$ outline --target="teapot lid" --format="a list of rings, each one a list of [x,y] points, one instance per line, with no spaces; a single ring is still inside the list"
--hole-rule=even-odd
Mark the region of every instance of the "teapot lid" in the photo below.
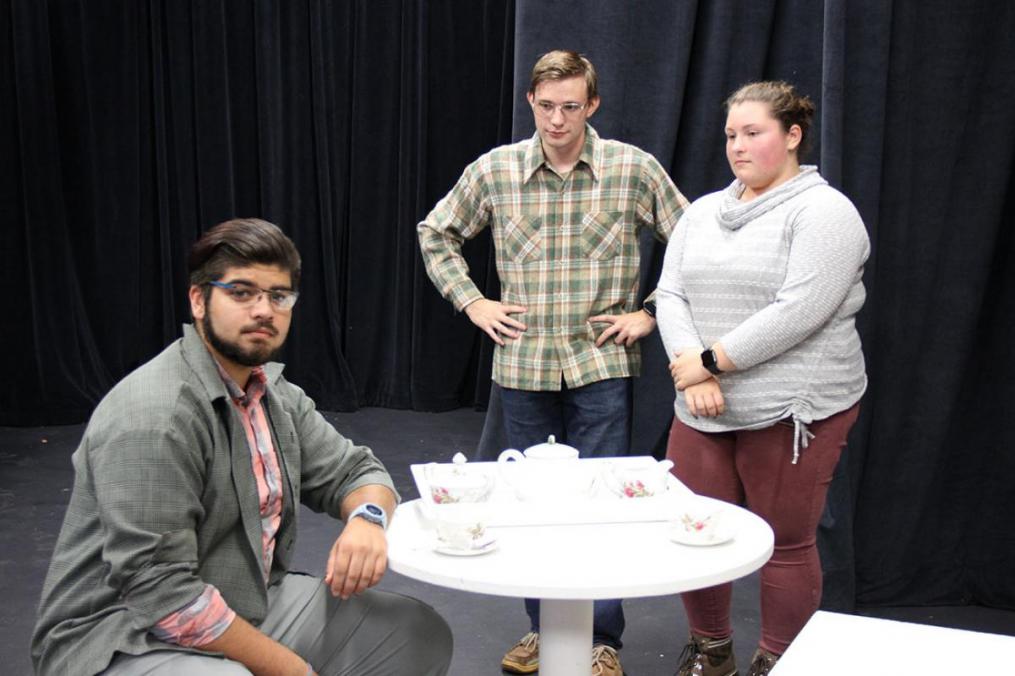
[[[489,482],[490,478],[485,471],[477,467],[469,466],[467,460],[463,454],[457,453],[450,464],[428,463],[425,467],[426,476],[431,485],[442,487],[463,489],[482,486]]]
[[[548,435],[547,442],[534,445],[526,449],[526,453],[533,450],[540,451],[553,451],[558,450],[566,452],[574,451],[576,454],[578,450],[566,444],[556,442],[555,434]]]

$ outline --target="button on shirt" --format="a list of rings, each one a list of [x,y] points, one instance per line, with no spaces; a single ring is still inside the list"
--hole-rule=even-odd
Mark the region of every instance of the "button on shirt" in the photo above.
[[[640,369],[640,348],[607,343],[597,348],[594,340],[610,325],[588,319],[599,314],[617,315],[638,310],[639,232],[648,227],[659,240],[666,241],[688,203],[653,156],[625,143],[600,139],[592,127],[587,125],[585,143],[575,168],[562,176],[547,163],[538,134],[525,141],[496,148],[469,165],[457,183],[418,227],[421,249],[428,273],[440,292],[460,310],[484,296],[470,279],[460,245],[489,226],[492,230],[502,303],[526,306],[528,312],[512,315],[528,326],[519,339],[505,338],[505,345],[495,348],[493,380],[503,387],[535,391],[560,390],[562,379],[570,389],[609,378],[637,375]]]

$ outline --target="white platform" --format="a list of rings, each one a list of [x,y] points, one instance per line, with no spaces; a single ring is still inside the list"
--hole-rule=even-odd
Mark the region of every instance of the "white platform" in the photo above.
[[[772,676],[955,676],[987,674],[1015,674],[1015,637],[983,633],[903,622],[818,611],[807,624],[772,671]]]

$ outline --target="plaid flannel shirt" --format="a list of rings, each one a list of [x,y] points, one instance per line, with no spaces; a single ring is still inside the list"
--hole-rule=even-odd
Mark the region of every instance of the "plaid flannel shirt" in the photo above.
[[[470,277],[461,250],[462,242],[491,226],[503,303],[526,306],[527,312],[516,315],[528,327],[518,339],[508,339],[494,350],[493,380],[503,387],[535,391],[560,391],[562,378],[570,389],[609,378],[637,375],[641,367],[639,346],[626,347],[609,342],[597,348],[594,340],[609,325],[588,320],[598,314],[620,314],[638,309],[639,231],[648,226],[657,238],[665,242],[688,204],[658,162],[648,153],[625,143],[602,139],[587,125],[585,145],[573,170],[562,177],[547,164],[538,134],[525,141],[496,148],[469,165],[455,186],[418,226],[420,245],[428,273],[440,292],[459,310],[483,296]]]

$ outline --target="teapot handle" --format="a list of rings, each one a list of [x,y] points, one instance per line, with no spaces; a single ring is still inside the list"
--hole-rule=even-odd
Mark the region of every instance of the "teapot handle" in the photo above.
[[[604,462],[599,477],[609,490],[616,495],[623,495],[623,488],[621,483],[615,475],[615,468],[613,464],[608,462]]]
[[[673,461],[668,459],[663,459],[665,460],[659,461],[659,466],[661,471],[668,472],[674,467]]]
[[[521,461],[525,459],[525,456],[519,451],[515,449],[505,449],[498,457],[497,462],[507,462],[511,460],[517,461]]]

